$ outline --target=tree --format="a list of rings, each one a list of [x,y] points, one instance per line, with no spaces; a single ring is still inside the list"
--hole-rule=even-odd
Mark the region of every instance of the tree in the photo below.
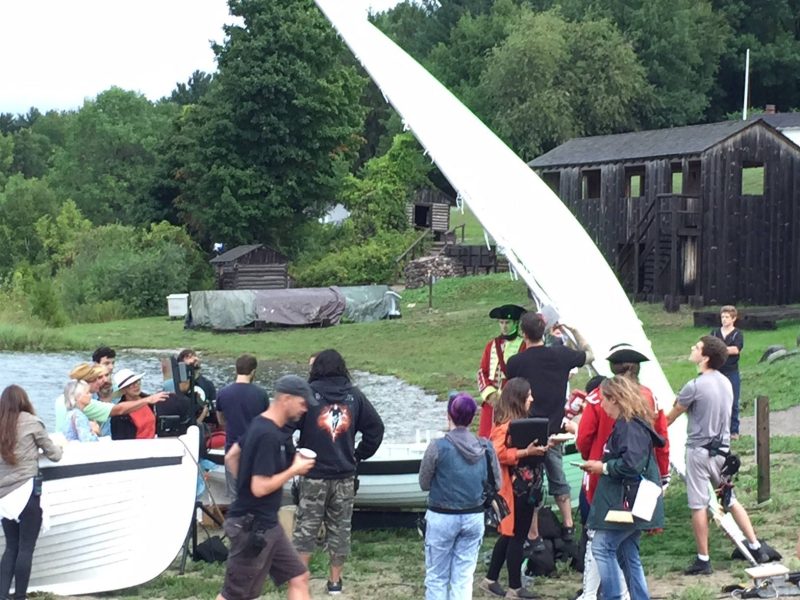
[[[733,33],[721,58],[718,84],[709,113],[714,119],[742,108],[745,58],[746,49],[751,49],[750,106],[763,108],[767,104],[775,104],[781,112],[800,106],[800,1],[796,0],[776,0],[749,2],[742,0],[713,0],[714,7],[722,14]]]
[[[516,21],[504,42],[493,50],[487,61],[476,96],[479,100],[477,112],[522,158],[531,158],[571,137],[610,132],[635,126],[634,114],[640,100],[648,91],[645,73],[630,45],[626,43],[617,29],[607,20],[576,22],[566,21],[556,10],[540,14],[525,10]]]
[[[638,117],[643,126],[654,128],[688,124],[702,121],[709,106],[721,55],[730,37],[730,30],[722,16],[714,11],[709,0],[588,0],[535,0],[534,5],[540,9],[558,6],[567,19],[574,20],[610,19],[633,47],[647,74],[653,93],[649,99],[637,107]]]
[[[213,75],[197,70],[192,73],[187,83],[177,83],[175,87],[168,100],[180,105],[196,104],[210,90],[213,80]]]
[[[58,202],[55,194],[43,180],[25,179],[20,173],[10,176],[5,187],[0,193],[0,247],[3,251],[0,255],[0,273],[7,273],[19,263],[25,262],[32,263],[37,261],[43,248],[35,228],[36,221],[42,216],[55,214],[58,209]]]
[[[354,158],[360,142],[359,131],[365,114],[358,101],[364,82],[354,68],[341,65],[343,46],[321,13],[313,7],[311,0],[230,0],[230,11],[244,24],[226,26],[226,43],[215,47],[219,68],[211,91],[186,112],[178,125],[181,137],[175,146],[178,165],[174,172],[181,188],[175,204],[195,235],[201,242],[223,241],[230,245],[260,241],[289,251],[303,243],[292,235],[306,220],[319,217],[331,204],[337,187],[336,157]]]
[[[80,249],[79,239],[92,229],[92,223],[82,215],[75,203],[71,200],[66,200],[57,215],[46,214],[38,219],[35,224],[35,231],[51,265],[53,271],[63,267],[68,267],[73,263]]]
[[[67,120],[66,138],[63,147],[56,150],[51,171],[48,178],[64,197],[72,198],[85,216],[96,224],[118,222],[143,225],[164,217],[167,213],[166,207],[158,205],[151,191],[158,183],[159,166],[164,159],[160,150],[163,140],[170,131],[170,124],[179,107],[170,103],[154,105],[141,94],[112,87],[88,102],[73,116]]]
[[[407,203],[418,189],[431,186],[426,176],[432,169],[432,164],[424,155],[419,145],[409,132],[395,136],[390,150],[382,156],[373,158],[364,165],[359,177],[349,176],[343,192],[343,202],[351,214],[350,219],[355,230],[356,242],[366,241],[380,231],[404,231],[409,227],[405,211]]]

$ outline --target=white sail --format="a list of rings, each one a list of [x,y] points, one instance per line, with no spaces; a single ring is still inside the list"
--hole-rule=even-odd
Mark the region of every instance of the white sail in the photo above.
[[[593,365],[598,372],[608,374],[608,364],[604,359],[610,346],[623,342],[631,343],[652,359],[642,365],[641,381],[653,390],[661,407],[667,409],[674,402],[674,394],[657,360],[639,319],[609,265],[578,221],[543,181],[492,132],[439,82],[411,57],[375,27],[350,3],[339,0],[316,0],[317,4],[415,136],[482,225],[492,236],[515,270],[525,281],[540,303],[554,305],[563,323],[577,328],[588,340],[598,358]],[[671,461],[679,472],[684,472],[685,423],[682,419],[670,429]]]

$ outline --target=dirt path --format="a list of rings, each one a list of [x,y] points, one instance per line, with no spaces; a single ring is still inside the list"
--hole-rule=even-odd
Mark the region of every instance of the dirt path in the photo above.
[[[800,434],[800,406],[796,406],[785,410],[779,411],[775,411],[770,414],[770,436],[791,436]],[[744,435],[751,435],[755,436],[755,416],[748,416],[740,419],[740,432]]]

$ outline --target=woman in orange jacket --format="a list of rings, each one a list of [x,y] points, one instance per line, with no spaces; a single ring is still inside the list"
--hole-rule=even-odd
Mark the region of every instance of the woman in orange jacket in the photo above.
[[[508,504],[511,513],[499,524],[500,537],[494,547],[487,575],[478,587],[495,596],[510,598],[536,598],[533,594],[521,586],[521,568],[523,557],[523,545],[529,529],[535,508],[541,501],[542,464],[532,466],[520,464],[520,459],[533,456],[544,456],[548,446],[536,446],[532,443],[526,448],[518,449],[510,445],[508,430],[511,421],[527,417],[533,400],[529,383],[524,378],[513,378],[507,382],[494,409],[494,424],[490,437],[501,466],[502,480],[500,494]],[[503,564],[507,565],[509,581],[509,591],[505,591],[498,581]]]

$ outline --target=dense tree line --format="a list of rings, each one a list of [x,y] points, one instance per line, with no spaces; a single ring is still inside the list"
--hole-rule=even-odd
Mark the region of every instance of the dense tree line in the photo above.
[[[366,283],[390,278],[396,257],[411,238],[402,209],[416,188],[441,181],[401,123],[310,0],[228,0],[239,24],[226,27],[224,40],[213,46],[219,68],[212,74],[197,71],[156,103],[137,93],[112,87],[75,110],[0,115],[0,282],[30,312],[58,321],[149,313],[157,310],[163,293],[207,285],[209,274],[206,262],[211,244],[265,243],[292,256],[300,283]],[[745,48],[752,49],[752,105],[776,104],[781,111],[800,105],[800,0],[417,0],[372,17],[377,25],[425,65],[524,158],[529,159],[571,137],[717,120],[740,109]],[[318,219],[337,202],[347,206],[353,216],[341,225],[322,225]]]

